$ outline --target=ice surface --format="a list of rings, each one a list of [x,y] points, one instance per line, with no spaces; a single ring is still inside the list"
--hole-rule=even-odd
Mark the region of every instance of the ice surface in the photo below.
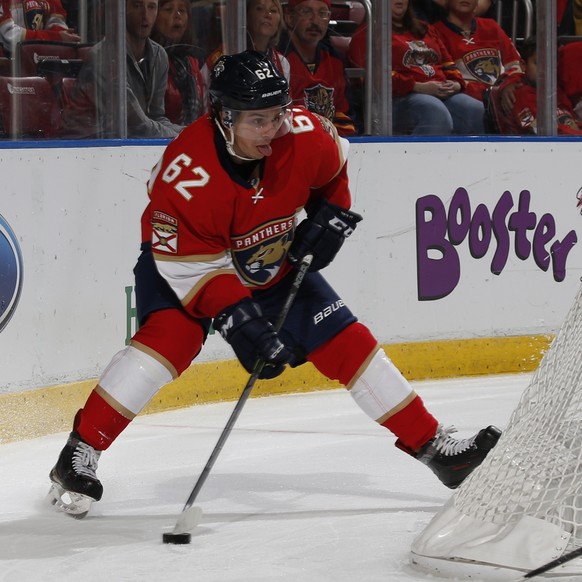
[[[0,582],[188,582],[377,582],[436,582],[408,566],[411,542],[451,494],[427,468],[395,448],[393,435],[367,418],[343,389],[249,400],[195,503],[204,511],[201,523],[194,529],[190,546],[162,545],[162,533],[171,531],[235,403],[219,403],[137,418],[101,458],[98,474],[106,489],[102,501],[94,505],[88,517],[79,521],[55,512],[44,499],[49,487],[48,473],[66,439],[66,433],[0,446]],[[530,377],[529,373],[413,383],[433,414],[445,425],[455,424],[462,438],[491,423],[504,427]]]

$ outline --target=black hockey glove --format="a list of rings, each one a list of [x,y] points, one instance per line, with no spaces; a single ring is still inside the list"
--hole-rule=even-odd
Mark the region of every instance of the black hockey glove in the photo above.
[[[299,224],[295,231],[294,239],[288,253],[289,262],[296,265],[309,253],[313,254],[313,259],[309,271],[319,271],[330,264],[341,248],[346,238],[350,236],[363,217],[359,214],[322,200],[313,212],[308,211],[308,217]]]
[[[246,298],[235,304],[228,307],[214,319],[214,327],[231,346],[240,362],[248,372],[252,372],[258,358],[262,358],[265,364],[258,378],[274,378],[282,373],[286,364],[290,361],[292,354],[281,341],[273,325],[263,316],[260,306],[250,299]]]

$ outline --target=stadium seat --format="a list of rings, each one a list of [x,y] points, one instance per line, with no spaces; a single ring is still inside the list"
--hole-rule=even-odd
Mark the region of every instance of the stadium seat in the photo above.
[[[47,80],[41,77],[5,77],[0,77],[0,116],[3,138],[16,139],[24,138],[40,139],[53,137],[57,132],[60,125],[60,113],[55,103],[53,91]]]
[[[1,57],[0,55],[0,76],[12,76],[13,74],[13,69],[12,71],[13,64],[12,60],[6,57]]]
[[[32,40],[19,42],[15,52],[16,70],[17,76],[45,76],[53,74],[59,74],[63,76],[76,76],[92,45],[54,41],[45,41]]]

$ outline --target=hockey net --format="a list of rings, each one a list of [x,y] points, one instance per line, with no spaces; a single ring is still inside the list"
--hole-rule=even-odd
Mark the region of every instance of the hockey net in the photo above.
[[[582,545],[582,291],[579,291],[565,321],[533,376],[498,443],[483,463],[461,486],[415,541],[412,548],[411,560],[416,566],[435,573],[460,579],[507,580],[539,567]],[[561,576],[582,575],[582,564],[577,560],[562,567]]]

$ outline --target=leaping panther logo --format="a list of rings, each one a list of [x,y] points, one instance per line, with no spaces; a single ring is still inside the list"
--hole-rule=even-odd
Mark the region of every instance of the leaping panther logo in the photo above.
[[[245,270],[249,273],[253,274],[270,267],[279,264],[287,253],[288,249],[291,244],[288,234],[272,243],[262,245],[250,256],[245,265]]]
[[[310,88],[306,88],[304,92],[305,96],[304,102],[307,109],[312,112],[331,120],[335,117],[334,93],[334,89],[319,84]]]

